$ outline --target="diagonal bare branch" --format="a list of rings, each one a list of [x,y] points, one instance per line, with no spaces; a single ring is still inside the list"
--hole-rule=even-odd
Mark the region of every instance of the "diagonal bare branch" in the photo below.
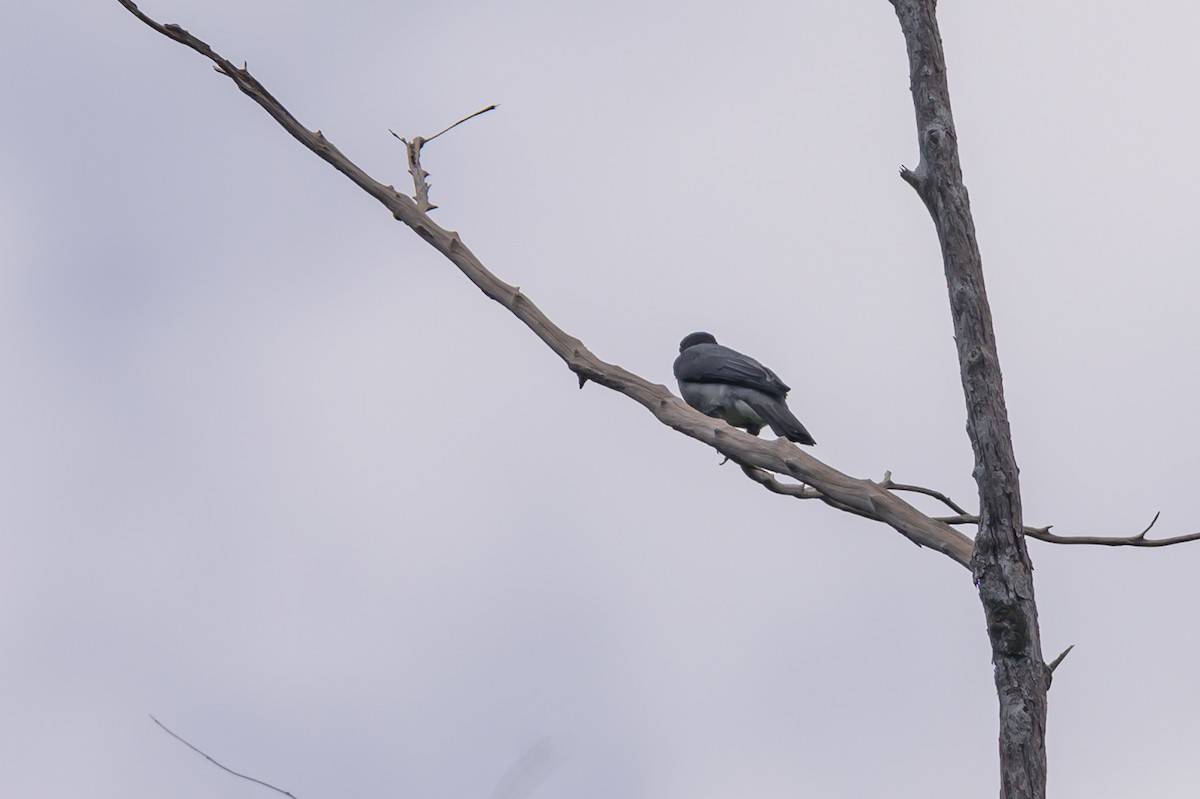
[[[143,14],[131,0],[117,0],[153,29],[205,56],[295,138],[385,206],[395,218],[405,224],[450,261],[486,295],[512,312],[578,376],[581,387],[589,380],[625,395],[644,406],[662,423],[713,448],[742,465],[782,474],[814,488],[832,503],[887,524],[917,544],[941,552],[963,567],[969,564],[973,545],[971,539],[926,515],[872,481],[850,477],[821,462],[786,440],[764,441],[692,409],[662,385],[654,384],[620,366],[600,360],[578,339],[558,327],[517,287],[507,284],[489,271],[456,232],[442,228],[412,199],[371,177],[343,154],[318,131],[309,131],[246,70],[236,67],[201,40],[174,24],[163,25]]]
[[[1123,546],[1154,548],[1200,540],[1200,531],[1162,539],[1147,539],[1147,535],[1159,519],[1160,514],[1156,513],[1150,523],[1139,534],[1128,536],[1063,536],[1050,532],[1051,525],[1041,527],[1023,526],[1023,534],[1027,537],[1051,543],[1069,545],[1092,545],[1116,547]],[[980,524],[979,516],[968,512],[940,491],[922,486],[895,483],[889,470],[878,485],[893,491],[906,491],[926,495],[937,499],[955,511],[955,515],[935,517],[937,521],[953,526]],[[822,498],[815,495],[801,497],[804,498]],[[775,493],[792,493],[788,491],[775,491]],[[762,483],[761,479],[751,476],[756,481]]]

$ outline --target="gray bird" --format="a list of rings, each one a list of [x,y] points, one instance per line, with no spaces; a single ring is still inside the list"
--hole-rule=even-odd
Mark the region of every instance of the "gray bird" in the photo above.
[[[773,372],[755,360],[734,350],[716,343],[715,337],[705,332],[694,332],[685,337],[680,343],[680,354],[674,362],[673,370],[684,399],[689,405],[709,416],[723,419],[733,426],[743,428],[752,435],[757,435],[764,426],[769,426],[775,434],[801,444],[814,445],[815,441],[802,424],[790,411],[785,402],[789,387]]]

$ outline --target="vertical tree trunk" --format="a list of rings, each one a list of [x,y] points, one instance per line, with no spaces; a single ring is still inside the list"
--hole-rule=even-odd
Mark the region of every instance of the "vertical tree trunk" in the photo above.
[[[1030,560],[1025,545],[1017,466],[1013,452],[993,329],[967,191],[963,185],[945,71],[945,61],[935,16],[936,0],[892,0],[906,41],[921,158],[917,170],[902,170],[902,177],[915,188],[932,216],[941,245],[967,409],[967,428],[975,456],[974,474],[980,495],[980,523],[971,566],[985,614],[991,645],[1000,712],[999,748],[1003,799],[1044,799],[1046,764],[1044,740],[1049,674],[1042,655]]]

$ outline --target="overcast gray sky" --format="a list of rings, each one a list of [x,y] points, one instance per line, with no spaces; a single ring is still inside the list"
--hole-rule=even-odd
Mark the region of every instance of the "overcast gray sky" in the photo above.
[[[763,492],[710,450],[663,427],[631,401],[576,379],[522,326],[365,195],[299,145],[197,55],[145,28],[113,0],[12,4],[0,23],[0,447],[0,796],[244,797],[269,795],[212,767],[152,725],[151,713],[225,763],[310,799],[336,797],[489,797],[514,763],[544,740],[552,765],[531,775],[529,797],[696,799],[747,797],[996,796],[996,711],[983,617],[967,571],[876,524]],[[903,42],[889,3],[353,2],[145,0],[147,14],[181,24],[251,71],[297,116],[382,181],[407,186],[403,149],[386,131],[426,136],[489,102],[502,105],[426,148],[438,220],[600,356],[666,384],[681,335],[700,328],[770,364],[793,387],[792,406],[820,443],[813,454],[852,475],[934,485],[973,507],[972,463],[936,237],[925,210],[896,169],[917,159]],[[1196,530],[1197,359],[1200,12],[1192,3],[1156,3],[1152,13],[1114,2],[942,2],[941,16],[965,173],[980,235],[1029,522],[1067,534],[1131,534],[1161,510],[1160,534]],[[1195,797],[1200,790],[1196,617],[1200,544],[1162,550],[1059,548],[1031,541],[1046,653],[1076,644],[1050,691],[1050,790],[1056,797]]]

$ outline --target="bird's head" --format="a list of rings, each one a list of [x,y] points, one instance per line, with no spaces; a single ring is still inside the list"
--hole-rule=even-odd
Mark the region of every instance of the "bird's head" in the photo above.
[[[680,351],[681,353],[690,347],[700,344],[716,344],[716,339],[712,334],[705,332],[694,332],[684,337],[680,344]]]

